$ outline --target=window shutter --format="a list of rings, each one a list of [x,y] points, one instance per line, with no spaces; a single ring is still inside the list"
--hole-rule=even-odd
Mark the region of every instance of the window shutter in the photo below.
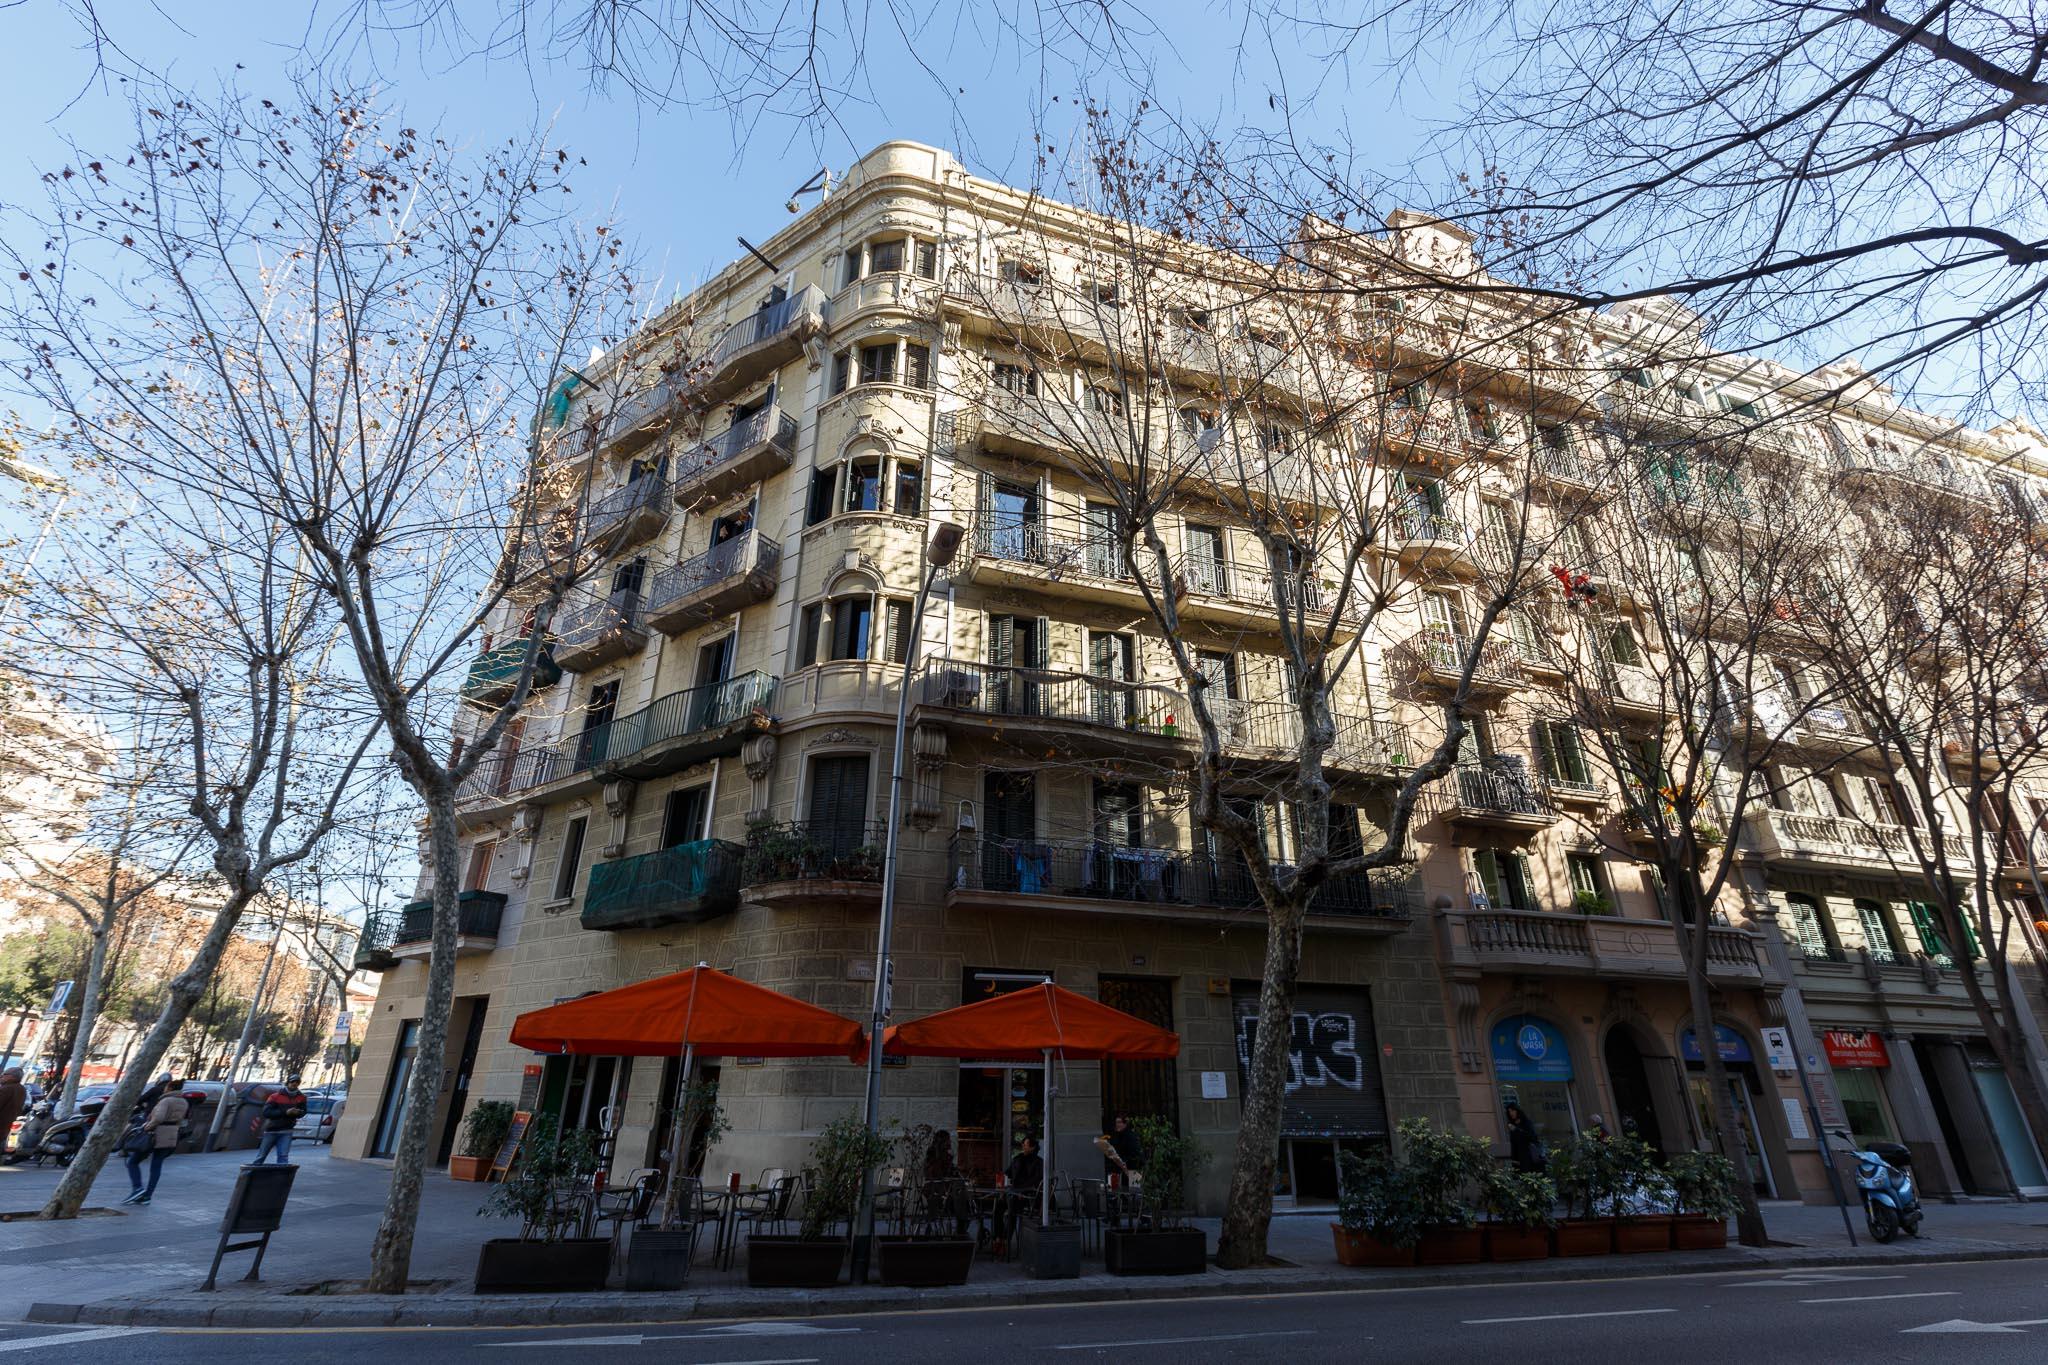
[[[1505,907],[1496,853],[1483,849],[1474,851],[1473,860],[1474,870],[1490,906],[1497,909]]]
[[[886,658],[889,662],[901,664],[907,660],[911,633],[911,603],[897,598],[887,601],[887,627]]]
[[[815,525],[832,517],[834,508],[834,497],[837,469],[837,465],[814,469],[805,525]]]
[[[992,666],[1005,667],[1015,663],[1015,651],[1014,618],[1006,615],[990,616],[988,623],[988,661]]]
[[[860,843],[867,821],[868,775],[869,759],[864,755],[822,757],[814,760],[808,813],[813,839],[826,843],[834,855],[843,854]]]
[[[834,355],[831,388],[831,394],[836,395],[845,392],[849,384],[851,364],[851,356],[849,351],[841,351]]]
[[[1546,778],[1561,779],[1566,776],[1552,740],[1552,722],[1538,718],[1532,728],[1532,737],[1540,770]]]
[[[1939,961],[1948,961],[1948,948],[1941,934],[1937,918],[1933,907],[1925,903],[1915,901],[1908,903],[1908,908],[1923,950],[1928,956]]]
[[[926,279],[936,279],[937,245],[931,242],[918,242],[915,249],[916,275]]]
[[[1027,666],[1038,668],[1049,667],[1049,618],[1042,616],[1034,619],[1032,624],[1029,656]]]
[[[1517,885],[1515,889],[1516,909],[1537,909],[1532,891],[1535,884],[1529,859],[1524,854],[1516,853],[1511,855]]]
[[[821,604],[813,603],[805,606],[801,611],[797,645],[798,667],[812,666],[817,660],[817,639],[822,611]]]

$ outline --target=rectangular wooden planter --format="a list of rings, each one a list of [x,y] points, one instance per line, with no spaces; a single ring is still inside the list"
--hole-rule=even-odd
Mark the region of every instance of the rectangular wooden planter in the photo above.
[[[1584,1220],[1573,1219],[1560,1222],[1553,1230],[1554,1254],[1560,1257],[1600,1255],[1610,1254],[1614,1248],[1614,1230],[1611,1220],[1600,1219]]]
[[[1673,1221],[1673,1247],[1678,1250],[1703,1250],[1722,1249],[1727,1246],[1728,1233],[1725,1219],[1699,1215],[1677,1215]]]
[[[1486,1259],[1492,1262],[1511,1262],[1548,1258],[1551,1253],[1551,1230],[1544,1227],[1527,1228],[1497,1223],[1485,1227]]]
[[[847,1244],[844,1239],[808,1240],[793,1236],[753,1235],[747,1241],[747,1283],[755,1287],[821,1288],[837,1286],[847,1253]]]
[[[1379,1240],[1362,1231],[1350,1230],[1337,1223],[1331,1223],[1337,1259],[1342,1266],[1361,1268],[1412,1267],[1416,1262],[1415,1247],[1399,1247]]]
[[[1104,1236],[1106,1267],[1110,1273],[1121,1275],[1175,1275],[1204,1273],[1207,1263],[1206,1233],[1198,1228],[1146,1231],[1108,1230]]]
[[[1081,1271],[1081,1228],[1075,1224],[1060,1224],[1044,1227],[1026,1220],[1018,1230],[1020,1260],[1027,1275],[1035,1279],[1078,1278]]]
[[[1618,1252],[1626,1254],[1670,1251],[1673,1243],[1672,1215],[1624,1216],[1616,1220],[1615,1247]]]
[[[876,1239],[876,1259],[880,1282],[886,1285],[908,1287],[930,1287],[966,1284],[976,1248],[973,1238],[931,1238],[912,1236],[881,1236]]]
[[[606,1286],[612,1245],[607,1238],[580,1238],[549,1242],[514,1239],[488,1239],[480,1249],[475,1285],[476,1293],[550,1293],[602,1291]]]
[[[452,1180],[467,1182],[482,1182],[487,1178],[491,1164],[491,1158],[484,1157],[452,1156],[449,1161],[448,1174]]]
[[[642,1227],[633,1229],[627,1249],[624,1288],[630,1291],[659,1291],[680,1289],[687,1283],[691,1260],[697,1245],[697,1234],[691,1229],[668,1229]]]
[[[1422,1265],[1452,1265],[1475,1264],[1481,1261],[1484,1249],[1483,1230],[1475,1226],[1470,1228],[1432,1227],[1423,1231],[1416,1248],[1418,1263]]]

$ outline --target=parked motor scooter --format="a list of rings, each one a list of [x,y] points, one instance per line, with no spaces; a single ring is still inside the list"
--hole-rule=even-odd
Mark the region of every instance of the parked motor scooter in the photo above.
[[[82,1147],[92,1124],[94,1115],[79,1113],[53,1123],[43,1132],[40,1142],[28,1158],[38,1164],[46,1158],[60,1166],[68,1166]]]
[[[43,1139],[54,1120],[54,1109],[50,1100],[38,1100],[31,1106],[6,1159],[7,1164],[26,1162],[40,1165],[40,1158],[37,1154]]]
[[[1858,1150],[1846,1130],[1834,1130],[1833,1135],[1845,1143],[1856,1160],[1856,1183],[1862,1195],[1870,1234],[1879,1243],[1889,1243],[1902,1227],[1908,1234],[1917,1237],[1923,1213],[1910,1169],[1910,1153],[1903,1146],[1892,1143],[1873,1143],[1868,1150]]]

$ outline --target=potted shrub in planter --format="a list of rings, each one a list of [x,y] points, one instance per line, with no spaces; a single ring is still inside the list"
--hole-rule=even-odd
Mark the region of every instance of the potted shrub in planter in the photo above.
[[[702,1229],[694,1224],[675,1225],[663,1223],[634,1227],[627,1243],[624,1288],[634,1291],[660,1291],[681,1289],[687,1280]],[[700,1082],[689,1086],[683,1094],[682,1132],[698,1134],[701,1124],[701,1137],[695,1138],[707,1150],[727,1132],[726,1115],[717,1100],[717,1085]],[[666,1200],[657,1201],[658,1216],[666,1219]]]
[[[1142,1210],[1137,1228],[1107,1230],[1104,1235],[1105,1264],[1111,1274],[1201,1274],[1207,1267],[1206,1232],[1187,1225],[1194,1188],[1208,1153],[1161,1118],[1148,1116],[1135,1122],[1145,1156],[1143,1180],[1139,1188]]]
[[[1339,1155],[1338,1221],[1331,1224],[1338,1263],[1351,1267],[1413,1266],[1415,1259],[1416,1224],[1405,1184],[1389,1149],[1381,1147],[1366,1155],[1348,1151]]]
[[[1502,1262],[1547,1258],[1550,1254],[1550,1233],[1558,1191],[1549,1176],[1541,1172],[1524,1172],[1509,1166],[1496,1165],[1486,1176],[1482,1186],[1489,1220],[1485,1226],[1486,1260]]]
[[[1676,1154],[1668,1162],[1665,1172],[1673,1191],[1673,1247],[1679,1250],[1721,1249],[1727,1245],[1727,1220],[1739,1210],[1734,1192],[1736,1173],[1732,1162],[1716,1153],[1689,1151]]]
[[[1549,1159],[1549,1175],[1565,1208],[1566,1217],[1556,1223],[1553,1236],[1554,1253],[1562,1257],[1608,1254],[1613,1250],[1614,1231],[1611,1219],[1599,1215],[1610,1208],[1616,1187],[1609,1139],[1589,1130],[1552,1150]]]
[[[1625,1135],[1613,1137],[1607,1142],[1615,1186],[1612,1207],[1615,1218],[1615,1249],[1621,1253],[1660,1252],[1672,1248],[1672,1188],[1656,1165],[1654,1152],[1642,1141]]]
[[[1402,1148],[1401,1167],[1418,1232],[1417,1261],[1424,1265],[1472,1264],[1483,1259],[1483,1232],[1474,1224],[1472,1196],[1492,1167],[1486,1139],[1440,1130],[1426,1120],[1410,1119],[1398,1125]]]
[[[451,1178],[459,1181],[480,1182],[487,1178],[493,1159],[510,1130],[515,1110],[509,1101],[484,1101],[477,1104],[464,1119],[461,1153],[450,1158],[448,1171]]]
[[[881,1283],[895,1286],[928,1287],[966,1283],[977,1245],[972,1237],[955,1231],[949,1214],[927,1210],[925,1230],[905,1235],[877,1236],[875,1243],[876,1264]],[[901,1164],[914,1180],[925,1169],[935,1130],[922,1123],[909,1130],[898,1142]]]
[[[804,1191],[802,1226],[797,1236],[752,1234],[747,1240],[747,1275],[750,1286],[817,1288],[836,1286],[847,1253],[850,1228],[857,1214],[862,1178],[887,1159],[889,1139],[867,1131],[859,1113],[846,1113],[829,1123],[812,1145],[810,1159],[803,1169]]]
[[[610,1238],[587,1236],[595,1206],[591,1186],[599,1162],[590,1134],[582,1129],[559,1134],[554,1117],[543,1115],[530,1124],[518,1161],[479,1211],[482,1216],[517,1217],[522,1221],[520,1237],[487,1240],[480,1250],[475,1282],[476,1293],[521,1292],[549,1293],[604,1290],[612,1251]]]

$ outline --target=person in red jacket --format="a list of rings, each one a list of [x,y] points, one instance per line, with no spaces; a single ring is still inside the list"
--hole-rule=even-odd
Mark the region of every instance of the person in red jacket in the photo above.
[[[300,1078],[295,1075],[287,1078],[284,1086],[269,1093],[260,1115],[263,1133],[254,1164],[262,1164],[268,1154],[275,1150],[278,1164],[290,1164],[290,1149],[297,1120],[307,1111],[307,1099],[299,1089]]]

